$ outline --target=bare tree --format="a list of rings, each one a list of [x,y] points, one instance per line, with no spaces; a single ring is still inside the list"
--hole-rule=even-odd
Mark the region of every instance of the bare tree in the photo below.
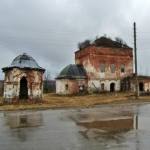
[[[116,41],[119,45],[117,46],[127,48],[129,47],[126,42],[123,41],[120,37],[116,37],[115,39]]]
[[[88,39],[82,42],[79,42],[78,45],[77,45],[80,50],[85,48],[86,47],[90,46],[91,44],[91,40]]]
[[[44,76],[44,92],[47,93],[48,93],[48,88],[49,90],[48,86],[49,88],[49,82],[51,78],[50,72],[49,71],[45,71]]]
[[[124,42],[121,38],[117,37],[115,39],[116,41],[119,45],[119,47],[123,47],[122,46]]]

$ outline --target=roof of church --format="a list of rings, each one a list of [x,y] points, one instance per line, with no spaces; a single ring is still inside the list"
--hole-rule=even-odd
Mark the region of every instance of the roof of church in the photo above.
[[[45,69],[39,66],[37,62],[30,56],[25,53],[23,53],[23,54],[18,56],[12,61],[11,65],[6,67],[2,68],[3,71],[9,69],[13,68],[28,69],[42,70],[45,71]]]
[[[65,78],[69,79],[73,78],[72,79],[78,78],[76,79],[86,79],[87,78],[86,73],[83,67],[82,66],[82,65],[71,64],[69,65],[63,69],[60,73],[56,78],[57,79],[61,79]]]

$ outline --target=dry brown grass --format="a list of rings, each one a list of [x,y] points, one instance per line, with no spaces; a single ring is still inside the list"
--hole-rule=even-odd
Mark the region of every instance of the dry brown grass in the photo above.
[[[35,103],[26,103],[8,104],[3,104],[3,99],[4,98],[0,97],[0,110],[14,110],[33,109],[41,109],[56,108],[60,108],[79,107],[86,107],[94,105],[109,104],[129,103],[146,102],[150,102],[150,96],[143,96],[138,98],[140,99],[136,100],[134,94],[135,93],[130,93],[126,92],[128,93],[115,93],[97,94],[78,95],[67,96],[59,95],[57,95],[53,93],[45,94],[43,95],[43,99],[41,102]]]

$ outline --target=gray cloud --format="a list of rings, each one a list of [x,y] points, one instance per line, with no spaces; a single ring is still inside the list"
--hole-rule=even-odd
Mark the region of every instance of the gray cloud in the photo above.
[[[34,0],[30,1],[28,0],[24,1],[16,0],[11,1],[5,0],[0,0],[1,3],[0,8],[0,17],[1,21],[0,26],[0,53],[1,51],[0,59],[1,61],[0,68],[10,65],[13,59],[17,56],[25,52],[34,58],[38,63],[42,67],[51,72],[52,79],[65,67],[69,64],[74,62],[74,52],[77,51],[77,43],[87,39],[94,39],[97,35],[101,36],[105,34],[113,39],[118,36],[122,38],[129,46],[133,47],[133,22],[136,22],[137,26],[137,44],[139,72],[144,74],[148,73],[150,76],[149,67],[150,69],[149,60],[150,56],[149,49],[150,34],[149,26],[150,22],[149,18],[150,10],[150,2],[147,0],[144,1],[140,0],[128,0],[124,1],[112,0],[107,1],[105,0],[78,0],[74,1],[66,0]],[[4,74],[0,72],[0,79],[3,79]]]

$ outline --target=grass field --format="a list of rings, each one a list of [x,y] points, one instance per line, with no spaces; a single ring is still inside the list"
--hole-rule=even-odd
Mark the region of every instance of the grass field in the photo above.
[[[136,101],[134,94],[134,93],[127,92],[125,93],[115,93],[97,94],[78,95],[72,95],[68,96],[62,95],[58,95],[54,93],[43,94],[43,100],[37,103],[33,102],[19,102],[15,104],[4,104],[3,101],[3,97],[0,97],[0,110],[14,110],[33,109],[41,109],[60,108],[79,107],[86,107],[95,105],[110,104],[116,104],[129,103],[146,102],[150,102],[150,96],[143,96],[139,97]]]

